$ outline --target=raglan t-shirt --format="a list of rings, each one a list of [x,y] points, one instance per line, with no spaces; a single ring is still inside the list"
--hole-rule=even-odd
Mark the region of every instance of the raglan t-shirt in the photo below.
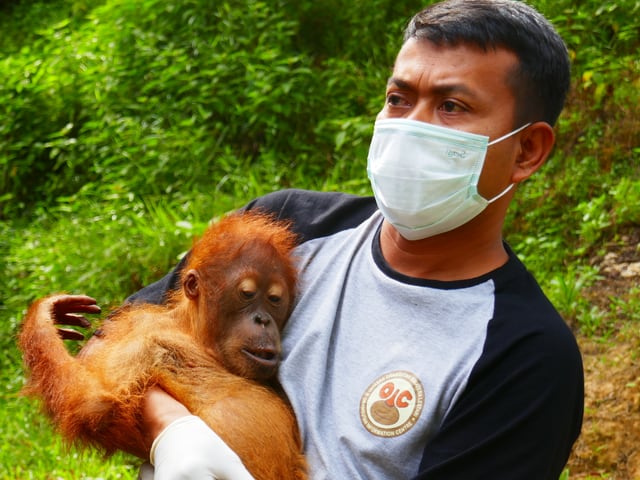
[[[334,193],[285,190],[254,200],[245,209],[261,208],[289,221],[301,240],[294,253],[300,269],[300,290],[294,310],[283,333],[283,358],[278,377],[293,406],[299,424],[312,479],[506,479],[557,480],[580,430],[583,410],[583,378],[581,358],[573,335],[531,276],[505,243],[510,258],[504,266],[475,279],[447,282],[408,277],[391,270],[382,256],[379,239],[382,218],[373,198]],[[177,271],[143,290],[130,299],[160,302],[167,290],[176,286]]]

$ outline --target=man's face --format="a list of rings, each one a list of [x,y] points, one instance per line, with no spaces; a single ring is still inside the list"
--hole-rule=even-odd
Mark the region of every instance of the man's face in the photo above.
[[[478,47],[461,44],[455,47],[436,45],[426,40],[410,39],[402,47],[396,59],[392,75],[387,85],[385,106],[378,115],[377,119],[405,118],[488,136],[492,140],[498,138],[514,129],[515,99],[507,81],[509,75],[519,63],[515,54],[505,49],[500,49],[484,51]],[[520,147],[517,134],[488,148],[485,164],[478,187],[479,192],[485,199],[495,196],[511,183],[511,172]]]

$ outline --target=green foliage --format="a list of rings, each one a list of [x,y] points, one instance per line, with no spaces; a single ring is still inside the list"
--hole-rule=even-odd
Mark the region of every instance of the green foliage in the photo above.
[[[511,212],[508,224],[509,239],[566,317],[584,328],[586,334],[601,331],[602,315],[581,296],[580,291],[597,280],[592,275],[586,274],[591,257],[603,254],[605,239],[614,238],[627,228],[637,228],[640,224],[640,210],[638,206],[638,183],[640,179],[640,109],[637,99],[640,86],[640,64],[637,53],[640,42],[640,1],[630,0],[599,2],[578,2],[574,0],[540,0],[531,2],[550,18],[566,41],[573,64],[573,88],[557,128],[558,142],[554,154],[542,171],[525,183]],[[575,293],[575,302],[567,298],[567,288]]]
[[[596,306],[591,304],[581,293],[584,289],[592,285],[597,278],[597,271],[590,267],[576,267],[572,265],[565,271],[559,272],[547,283],[547,293],[553,300],[555,306],[562,311],[567,319],[577,320],[583,333],[587,335],[593,335],[597,333],[606,334],[607,325],[603,325],[604,313]]]
[[[390,41],[377,41],[365,50],[349,35],[332,30],[331,38],[359,48],[352,57],[326,57],[327,44],[314,45],[307,34],[316,32],[322,9],[330,7],[301,3],[299,20],[286,14],[294,8],[283,1],[266,2],[254,0],[221,2],[144,0],[135,2],[114,0],[97,6],[83,16],[66,19],[43,28],[37,38],[0,62],[0,70],[7,79],[0,87],[0,103],[5,121],[0,128],[0,198],[5,199],[4,215],[12,215],[13,209],[31,208],[40,201],[51,203],[57,196],[74,194],[85,184],[107,185],[124,182],[137,195],[159,195],[176,189],[187,190],[225,178],[241,162],[248,168],[268,166],[280,186],[290,185],[300,177],[317,177],[334,167],[335,136],[344,131],[342,123],[364,114],[369,119],[381,99],[379,87],[392,60]],[[379,38],[396,37],[400,22]],[[388,30],[379,13],[374,16],[380,31]],[[394,2],[377,0],[376,5],[388,11]],[[352,13],[362,17],[367,11],[359,2]],[[363,93],[375,89],[376,95]]]

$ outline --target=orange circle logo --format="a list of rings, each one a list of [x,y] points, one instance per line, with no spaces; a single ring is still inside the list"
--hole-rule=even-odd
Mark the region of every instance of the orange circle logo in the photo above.
[[[383,437],[394,437],[404,434],[414,426],[420,416],[424,403],[424,391],[421,383],[417,377],[408,371],[396,371],[385,374],[374,381],[367,389],[362,397],[360,404],[360,418],[365,428],[372,434]]]

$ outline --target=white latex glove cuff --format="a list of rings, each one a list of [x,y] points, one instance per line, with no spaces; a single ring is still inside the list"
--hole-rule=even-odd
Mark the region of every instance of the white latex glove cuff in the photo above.
[[[235,452],[228,447],[224,441],[197,416],[185,416],[174,421],[170,424],[156,437],[151,448],[150,459],[155,468],[154,480],[169,480],[181,479],[204,480],[254,480],[244,466]]]

